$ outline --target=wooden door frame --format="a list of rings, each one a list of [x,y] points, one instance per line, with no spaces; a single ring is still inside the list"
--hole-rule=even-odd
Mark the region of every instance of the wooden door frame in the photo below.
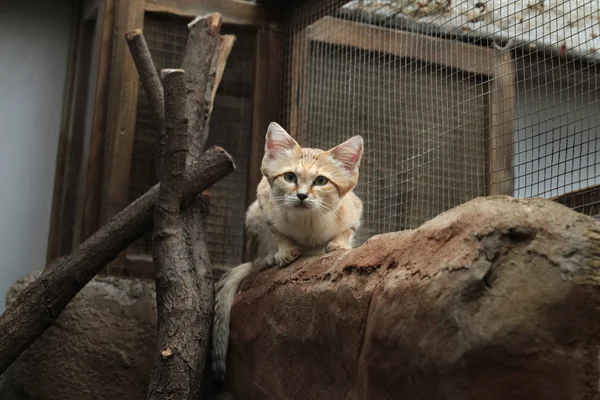
[[[308,25],[304,24],[289,37],[290,43],[291,64],[288,71],[290,83],[284,95],[290,108],[289,121],[284,121],[296,137],[303,132],[302,122],[307,119],[303,113],[307,105],[306,92],[303,88],[306,80],[301,78],[307,67],[308,60],[304,59],[305,49],[310,41],[351,47],[363,50],[390,54],[396,56],[420,60],[484,77],[490,83],[490,90],[486,97],[488,129],[487,148],[488,154],[486,164],[487,170],[486,179],[487,195],[511,194],[513,186],[512,160],[513,156],[513,109],[515,98],[515,89],[516,75],[513,61],[510,53],[484,47],[403,31],[333,17],[325,16]]]
[[[139,83],[139,78],[123,36],[126,31],[143,28],[145,13],[157,13],[189,18],[214,12],[221,13],[224,25],[255,28],[257,41],[255,86],[252,135],[249,179],[252,187],[260,175],[260,162],[266,125],[278,116],[279,80],[272,77],[280,76],[281,66],[281,17],[280,8],[238,0],[86,0],[82,3],[81,18],[97,15],[98,32],[95,46],[99,51],[91,133],[88,159],[81,162],[86,169],[81,208],[73,211],[80,226],[80,235],[71,239],[74,245],[79,244],[129,204],[129,184],[135,129]],[[59,255],[58,248],[61,238],[60,226],[63,215],[61,209],[65,184],[64,171],[69,149],[68,140],[68,130],[72,113],[70,106],[64,117],[63,130],[57,160],[51,227],[49,235],[48,259],[52,260]],[[74,81],[70,80],[65,104],[72,104]],[[70,70],[75,71],[77,57],[76,44],[71,53]],[[112,265],[123,266],[130,263],[123,252]],[[249,189],[248,198],[255,193]]]

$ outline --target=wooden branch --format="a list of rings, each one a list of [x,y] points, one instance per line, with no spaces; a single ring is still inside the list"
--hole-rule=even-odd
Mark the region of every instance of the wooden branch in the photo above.
[[[143,34],[141,30],[138,29],[125,33],[125,39],[128,45],[150,106],[153,120],[158,133],[156,165],[156,171],[158,175],[162,169],[162,161],[164,157],[163,150],[165,146],[165,109],[163,87],[153,61],[148,47]]]
[[[10,305],[0,317],[0,374],[51,325],[74,296],[109,262],[118,256],[120,252],[150,229],[153,223],[153,212],[160,186],[157,184],[110,220],[72,253],[60,261],[56,267],[45,271],[38,279],[26,288],[15,302]],[[182,207],[186,207],[202,192],[234,170],[235,166],[231,157],[223,148],[215,147],[206,151],[197,162],[188,165],[182,202]]]
[[[167,134],[165,154],[160,189],[154,216],[153,257],[155,265],[158,320],[158,334],[157,339],[158,355],[151,376],[147,399],[196,399],[201,385],[196,380],[198,366],[197,361],[201,343],[196,339],[198,331],[202,326],[198,312],[200,305],[200,294],[196,283],[198,279],[189,250],[196,244],[186,242],[180,220],[179,205],[184,183],[183,179],[188,145],[188,137],[186,113],[186,93],[183,70],[167,70],[163,75],[165,98],[165,122]]]
[[[232,47],[236,38],[230,35],[220,36],[221,17],[218,13],[203,17],[198,17],[188,25],[190,30],[183,62],[187,94],[187,107],[189,146],[188,162],[195,160],[201,155],[209,133],[210,118],[216,92]],[[201,390],[204,369],[210,346],[210,335],[214,303],[214,288],[206,236],[208,208],[208,200],[199,196],[194,205],[181,212],[181,224],[184,234],[185,242],[192,245],[187,247],[191,258],[193,275],[186,280],[189,298],[193,298],[195,319],[184,328],[186,337],[180,337],[180,342],[185,344],[184,352],[189,363],[188,368],[196,372],[196,376],[188,376],[191,387]],[[152,381],[149,387],[156,387],[156,398],[164,398],[165,393],[175,394],[175,386],[163,378],[167,375],[153,375],[153,379],[161,378],[162,388]],[[175,293],[182,291],[171,281],[170,292]],[[185,393],[194,398],[194,391]],[[170,371],[175,374],[177,369]],[[182,302],[180,307],[186,304]],[[163,397],[157,395],[162,393]]]
[[[221,18],[220,14],[211,14],[204,17],[198,17],[188,24],[189,32],[187,44],[182,63],[182,67],[186,72],[186,85],[188,92],[188,112],[189,124],[188,128],[190,144],[188,162],[194,160],[201,154],[208,137],[208,126],[210,119],[210,111],[212,107],[210,100],[212,96],[214,81],[216,74],[215,64],[221,40],[220,34]]]
[[[217,55],[212,64],[210,68],[215,70],[215,76],[212,89],[210,100],[210,112],[212,112],[212,107],[214,106],[214,102],[216,95],[217,90],[222,78],[226,64],[228,58],[236,39],[235,35],[222,35],[220,39],[220,43]]]

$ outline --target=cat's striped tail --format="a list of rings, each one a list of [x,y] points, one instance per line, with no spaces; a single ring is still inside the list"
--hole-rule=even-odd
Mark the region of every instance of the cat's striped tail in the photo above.
[[[212,362],[214,378],[223,382],[225,379],[227,350],[228,346],[231,310],[234,298],[236,294],[241,281],[252,272],[252,263],[248,262],[240,265],[223,275],[216,288],[215,308],[212,341]]]

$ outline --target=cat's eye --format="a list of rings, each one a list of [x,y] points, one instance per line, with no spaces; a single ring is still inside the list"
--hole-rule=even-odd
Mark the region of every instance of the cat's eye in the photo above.
[[[323,186],[328,183],[328,179],[326,177],[322,176],[318,176],[314,181],[314,185],[317,186]]]
[[[289,182],[295,183],[297,180],[297,178],[295,174],[291,172],[288,172],[284,174],[284,179]]]

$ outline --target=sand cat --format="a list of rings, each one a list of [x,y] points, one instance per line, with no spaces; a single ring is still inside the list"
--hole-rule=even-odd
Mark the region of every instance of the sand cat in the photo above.
[[[246,216],[246,225],[249,236],[257,247],[257,254],[253,261],[236,267],[222,278],[217,287],[213,333],[213,371],[217,380],[224,380],[225,376],[231,307],[240,283],[249,274],[272,266],[285,267],[302,255],[311,255],[351,248],[355,231],[359,227],[362,210],[362,202],[352,191],[357,183],[363,150],[363,140],[361,136],[355,136],[327,151],[301,147],[279,124],[272,122],[268,128],[265,140],[265,152],[261,167],[262,179],[257,188],[257,199],[249,206]]]

